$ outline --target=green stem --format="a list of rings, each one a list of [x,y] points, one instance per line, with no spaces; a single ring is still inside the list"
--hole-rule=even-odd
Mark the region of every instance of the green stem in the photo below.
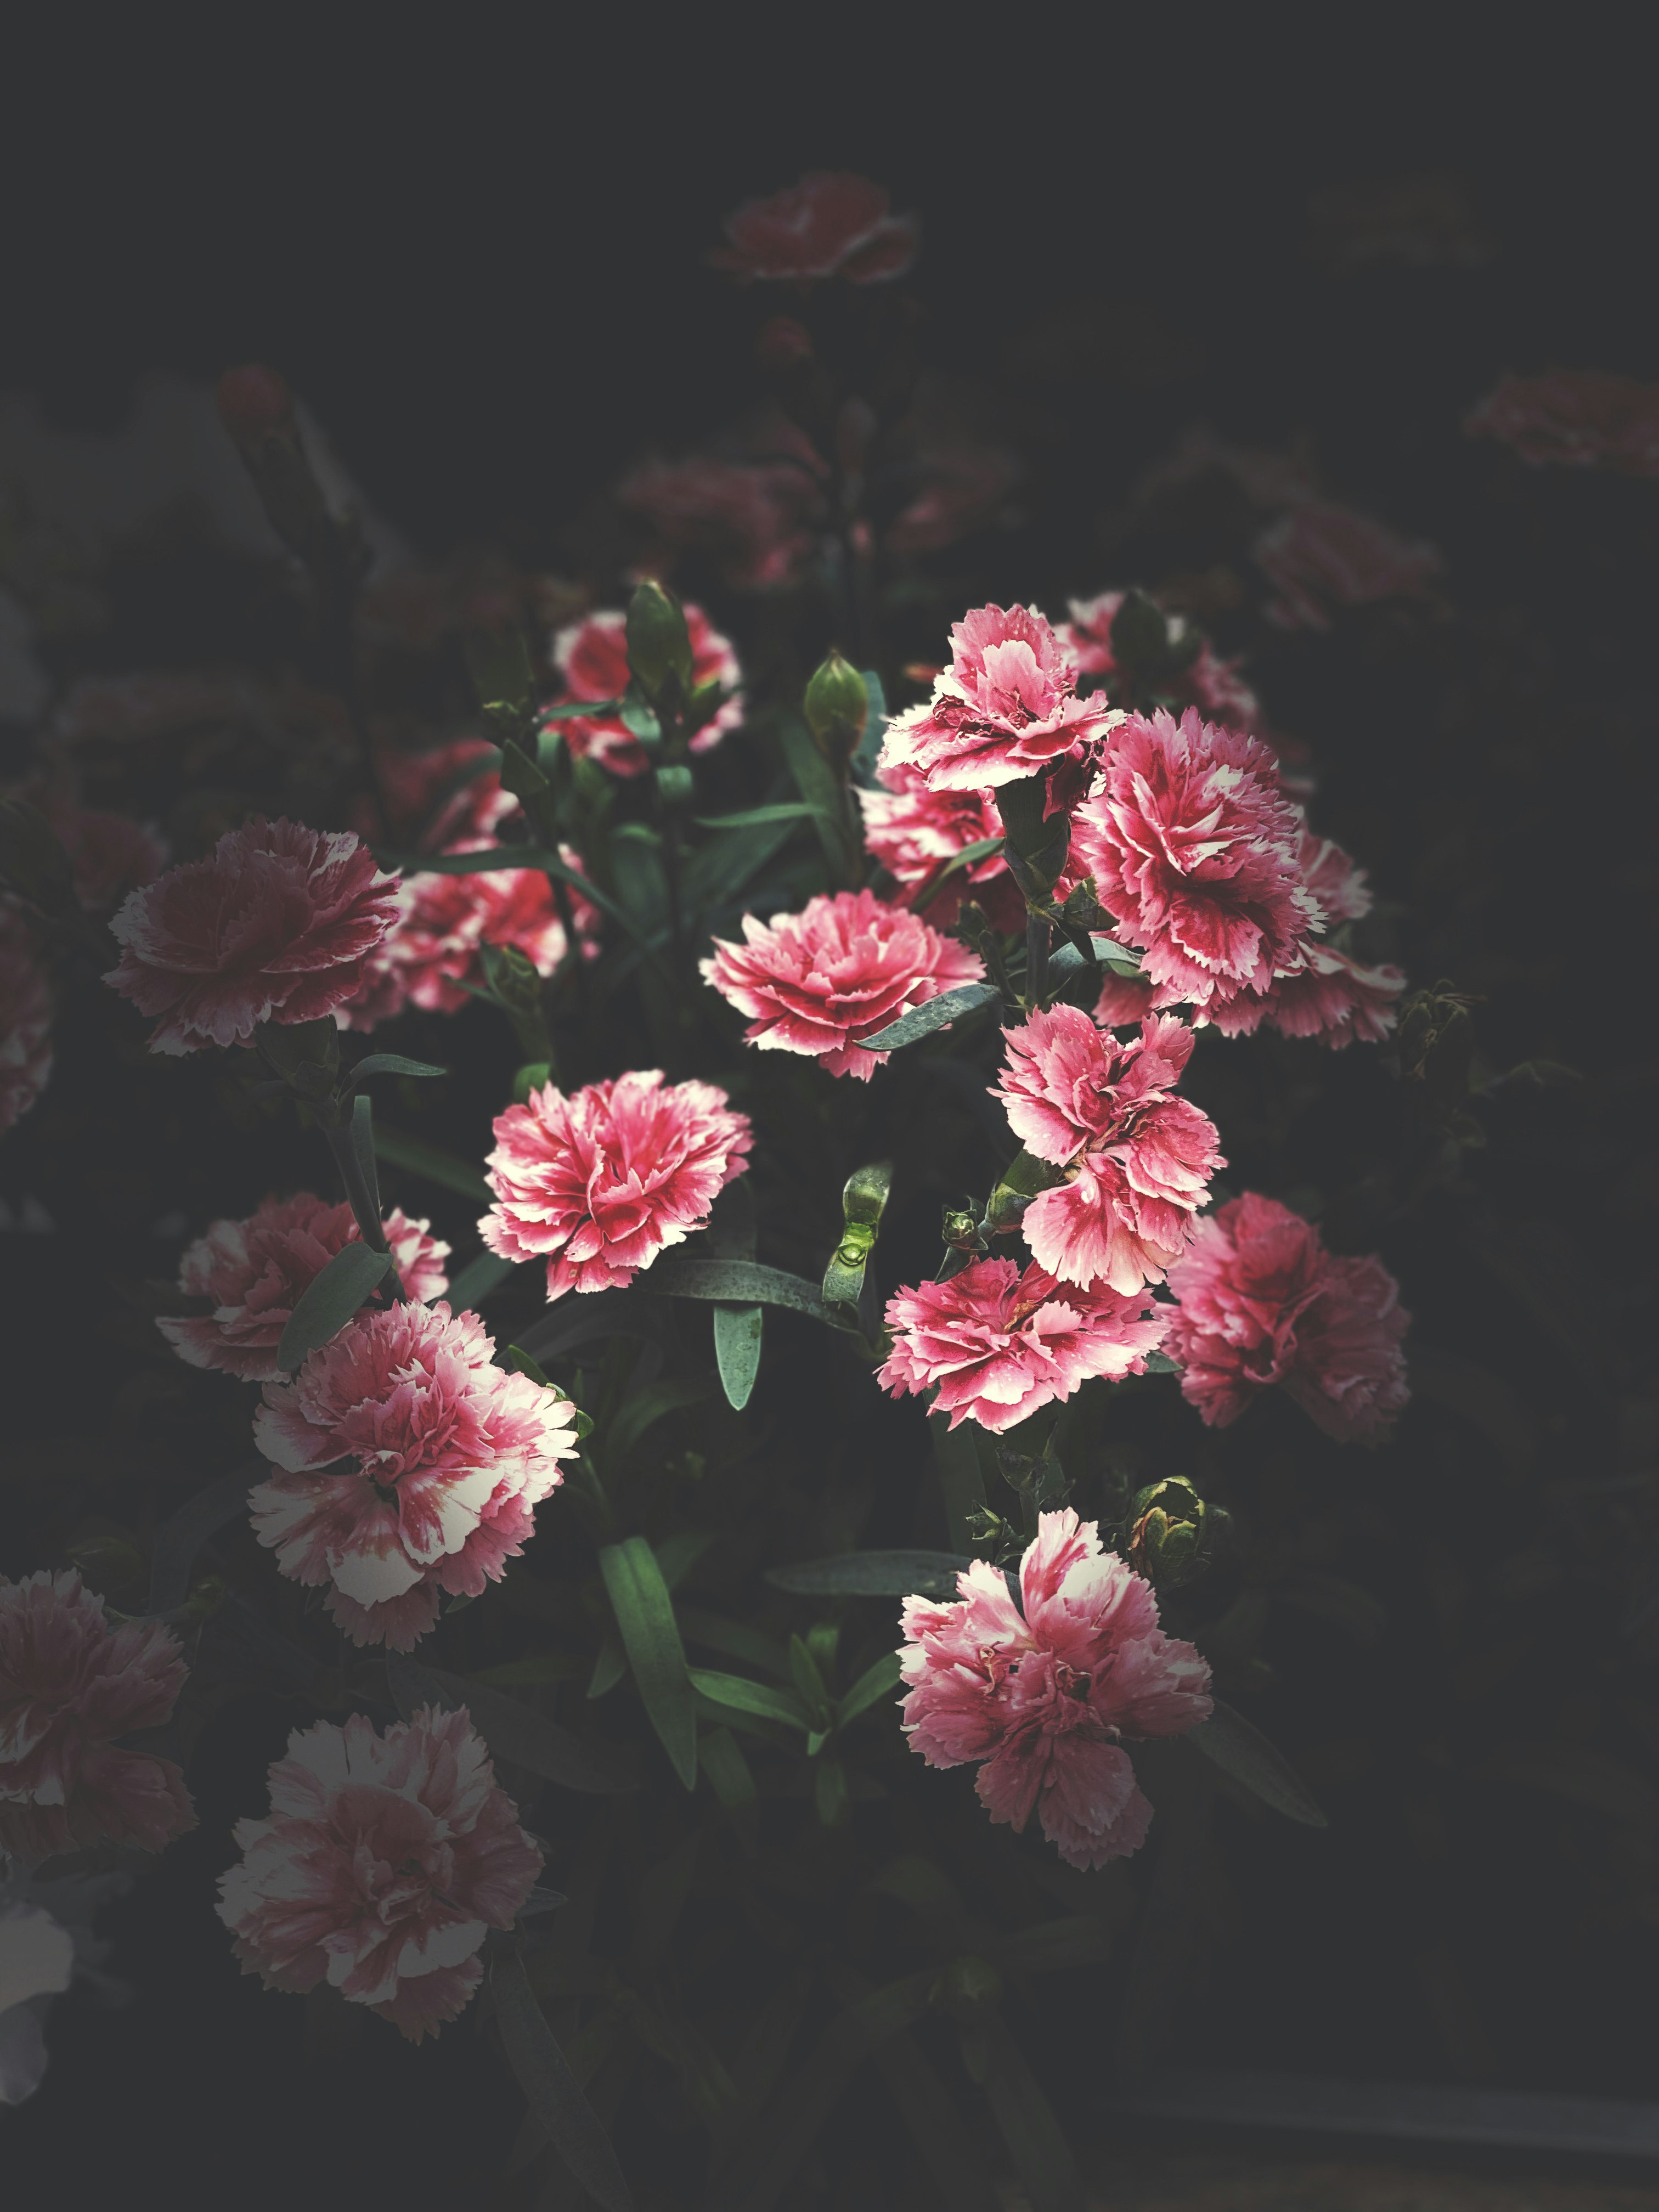
[[[1047,918],[1028,911],[1026,927],[1026,951],[1025,999],[1033,1010],[1041,1005],[1047,993],[1048,957],[1051,938],[1051,926]]]

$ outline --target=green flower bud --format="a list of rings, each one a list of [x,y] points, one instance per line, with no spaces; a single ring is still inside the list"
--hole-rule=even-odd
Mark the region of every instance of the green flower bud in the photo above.
[[[1130,1565],[1160,1589],[1172,1589],[1193,1578],[1209,1562],[1217,1541],[1230,1522],[1222,1510],[1208,1506],[1188,1480],[1175,1476],[1145,1487],[1136,1494],[1130,1510],[1130,1530],[1125,1555]]]
[[[983,1249],[979,1234],[976,1217],[971,1210],[945,1207],[942,1218],[942,1241],[951,1249],[967,1251],[976,1251]]]
[[[684,612],[677,598],[655,580],[647,579],[635,590],[626,617],[626,641],[629,670],[648,699],[656,702],[672,682],[682,701],[690,694],[694,655]]]
[[[842,774],[858,749],[867,723],[868,699],[862,678],[836,649],[820,665],[808,683],[803,708],[809,729],[820,752]]]

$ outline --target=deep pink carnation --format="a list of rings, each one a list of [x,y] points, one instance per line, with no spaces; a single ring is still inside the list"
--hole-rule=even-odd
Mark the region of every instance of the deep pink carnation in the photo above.
[[[1170,1096],[1193,1048],[1194,1031],[1172,1017],[1146,1020],[1139,1040],[1121,1044],[1079,1007],[1060,1004],[1005,1032],[1008,1057],[997,1090],[1012,1128],[1032,1155],[1066,1170],[1066,1182],[1032,1200],[1019,1226],[1040,1264],[1067,1284],[1105,1285],[1122,1294],[1158,1280],[1185,1248],[1211,1176],[1223,1163],[1214,1124],[1188,1101]]]
[[[1194,1646],[1162,1632],[1152,1586],[1100,1545],[1097,1527],[1069,1510],[1040,1516],[1038,1534],[1020,1563],[1021,1603],[1016,1604],[1002,1572],[981,1560],[958,1576],[959,1601],[945,1603],[912,1595],[903,1602],[902,1662],[903,1728],[912,1747],[934,1768],[981,1763],[976,1792],[994,1820],[1023,1832],[1035,1809],[1043,1832],[1069,1864],[1086,1871],[1133,1853],[1145,1838],[1152,1815],[1121,1741],[1182,1734],[1210,1716],[1209,1668]]]
[[[0,1134],[12,1127],[35,1103],[50,1078],[53,1061],[51,1031],[53,1012],[52,994],[40,961],[38,940],[15,909],[0,903]]]
[[[943,864],[969,846],[992,837],[999,848],[953,874],[921,912],[933,912],[937,923],[946,924],[964,896],[976,899],[996,929],[1010,932],[1024,927],[1026,901],[1008,871],[1001,848],[1005,827],[988,793],[931,790],[919,769],[900,763],[880,770],[881,789],[859,791],[866,848],[908,894],[917,892]],[[1054,896],[1063,900],[1070,885],[1061,884]]]
[[[1241,995],[1264,995],[1278,975],[1300,971],[1310,933],[1322,926],[1320,908],[1302,881],[1300,812],[1285,795],[1272,753],[1258,740],[1206,724],[1192,708],[1176,723],[1166,711],[1127,717],[1113,733],[1099,774],[1073,819],[1071,866],[1092,875],[1098,897],[1127,940],[1144,951],[1144,971],[1158,987],[1157,1006],[1191,1002],[1200,1022]]]
[[[623,695],[629,680],[625,630],[626,617],[622,611],[601,611],[560,630],[553,640],[553,655],[564,683],[563,700],[613,700]],[[591,757],[617,775],[631,777],[645,774],[649,765],[647,753],[617,716],[565,720],[549,726],[562,733],[574,757]],[[715,630],[701,609],[689,602],[683,608],[693,650],[692,689],[714,681],[736,696],[741,682],[741,668],[731,643]],[[693,752],[706,751],[744,718],[741,696],[732,696],[689,738]]]
[[[219,1220],[183,1253],[178,1289],[187,1296],[211,1298],[214,1312],[201,1316],[158,1317],[157,1327],[188,1364],[228,1372],[243,1380],[270,1381],[278,1376],[276,1352],[294,1306],[333,1255],[362,1235],[350,1206],[302,1192],[288,1200],[269,1197],[243,1221]],[[448,1285],[442,1262],[452,1248],[430,1235],[427,1220],[411,1221],[395,1207],[384,1218],[386,1237],[407,1297],[424,1304],[441,1296]]]
[[[292,1381],[267,1382],[254,1425],[256,1446],[276,1470],[251,1492],[255,1531],[285,1574],[309,1587],[328,1586],[328,1611],[356,1644],[381,1644],[406,1651],[436,1623],[441,1594],[479,1596],[533,1533],[532,1509],[562,1480],[556,1462],[574,1452],[574,1407],[558,1393],[491,1364],[494,1344],[477,1316],[440,1304],[361,1310],[333,1340],[310,1355]]]
[[[1297,851],[1304,886],[1317,903],[1328,923],[1359,919],[1370,911],[1374,901],[1366,874],[1335,842],[1319,837],[1304,828],[1299,835]]]
[[[222,836],[209,858],[175,867],[127,898],[110,926],[124,949],[118,965],[105,977],[146,1014],[162,1016],[149,1040],[151,1050],[180,1055],[209,1044],[246,1044],[263,1021],[298,1024],[332,1012],[356,992],[396,912],[397,878],[380,875],[368,850],[351,833],[324,834],[295,823],[256,817]]]
[[[1259,1389],[1280,1383],[1321,1428],[1340,1441],[1380,1442],[1409,1396],[1401,1344],[1410,1318],[1398,1304],[1398,1285],[1376,1258],[1345,1259],[1327,1254],[1317,1230],[1281,1204],[1247,1193],[1200,1222],[1190,1249],[1169,1278],[1180,1307],[1171,1323],[1168,1349],[1182,1367],[1182,1391],[1211,1426],[1225,1426],[1239,1417]]]
[[[590,1085],[567,1097],[551,1085],[496,1117],[486,1175],[496,1201],[478,1228],[487,1248],[513,1261],[547,1258],[547,1297],[621,1286],[706,1221],[716,1194],[744,1170],[752,1139],[748,1116],[728,1109],[726,1092],[701,1081],[665,1085],[660,1071],[634,1072]]]
[[[196,1825],[195,1811],[177,1765],[150,1753],[117,1748],[115,1740],[168,1722],[187,1673],[177,1637],[157,1621],[108,1622],[102,1598],[84,1589],[77,1571],[42,1571],[15,1583],[0,1577],[0,1850],[30,1866],[51,1856],[106,1842],[156,1850]]]
[[[894,217],[887,191],[859,174],[815,171],[773,196],[746,201],[726,218],[723,227],[730,245],[709,254],[711,264],[744,283],[758,280],[808,281],[840,276],[857,284],[893,279],[908,270],[917,249],[920,227],[915,216]]]
[[[1339,1050],[1354,1041],[1380,1042],[1395,1026],[1396,1003],[1407,981],[1404,971],[1393,965],[1365,966],[1334,946],[1315,943],[1309,946],[1308,963],[1301,974],[1276,981],[1266,1001],[1267,1023],[1286,1036],[1316,1039]],[[1218,1026],[1227,1030],[1226,1013],[1218,1017]]]
[[[1162,1342],[1168,1312],[1139,1287],[1127,1297],[1101,1285],[1085,1290],[1063,1287],[1042,1267],[987,1257],[972,1262],[945,1282],[927,1282],[901,1291],[887,1304],[885,1320],[894,1346],[877,1379],[892,1395],[921,1395],[937,1386],[936,1410],[950,1413],[951,1430],[966,1419],[1000,1434],[1051,1401],[1065,1400],[1091,1376],[1115,1380],[1145,1371],[1145,1357]]]
[[[742,945],[714,939],[712,957],[699,963],[705,980],[750,1021],[744,1037],[759,1047],[814,1055],[831,1074],[850,1073],[866,1080],[890,1055],[864,1049],[860,1040],[877,1034],[911,1009],[960,984],[983,979],[979,957],[903,909],[878,901],[867,890],[815,896],[798,915],[778,915],[769,925],[746,915]]]
[[[1046,619],[1033,608],[986,606],[971,611],[952,628],[952,666],[936,679],[932,700],[890,720],[881,755],[882,768],[914,765],[933,790],[984,791],[1041,773],[1091,743],[1121,720],[1103,698],[1080,699],[1076,693],[1077,663]]]
[[[1172,687],[1183,704],[1195,705],[1205,718],[1229,727],[1255,732],[1262,716],[1260,702],[1252,687],[1241,677],[1239,660],[1218,659],[1206,638],[1192,660],[1173,679]],[[1057,634],[1074,655],[1079,673],[1109,678],[1118,669],[1111,642],[1111,628],[1127,594],[1121,590],[1103,592],[1087,601],[1070,600],[1071,623],[1058,626]],[[1185,627],[1183,617],[1175,617],[1171,626],[1178,638]]]
[[[465,1711],[423,1708],[380,1736],[364,1716],[353,1713],[342,1726],[324,1721],[289,1735],[287,1756],[270,1768],[270,1815],[240,1820],[234,1834],[244,1856],[221,1878],[218,1917],[235,1933],[235,1954],[271,1989],[300,1994],[325,1982],[349,2002],[366,2005],[416,2043],[463,2011],[482,1977],[481,1950],[488,1929],[509,1929],[544,1867],[541,1851],[519,1825],[518,1808],[495,1781],[489,1754]]]
[[[1627,476],[1659,477],[1659,387],[1615,374],[1585,370],[1554,372],[1537,378],[1507,377],[1465,420],[1469,434],[1491,435],[1508,445],[1528,464],[1603,467]]]
[[[1252,555],[1278,594],[1263,610],[1268,619],[1283,628],[1330,629],[1329,607],[1364,605],[1396,596],[1422,596],[1443,565],[1438,551],[1427,543],[1406,539],[1372,518],[1342,506],[1310,501],[1295,507],[1258,538]]]

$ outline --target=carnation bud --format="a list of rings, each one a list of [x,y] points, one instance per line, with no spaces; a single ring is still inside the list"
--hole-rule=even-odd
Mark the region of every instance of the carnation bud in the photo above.
[[[0,802],[0,873],[26,901],[54,919],[80,915],[73,885],[73,867],[70,857],[43,813],[25,799],[9,799]]]
[[[692,770],[684,763],[672,763],[659,767],[655,772],[655,784],[659,797],[666,807],[682,807],[689,804],[694,796],[695,786]]]
[[[862,740],[868,716],[868,696],[861,675],[835,648],[812,675],[806,688],[804,708],[806,722],[819,750],[842,775]]]
[[[983,1249],[976,1218],[971,1210],[945,1207],[942,1218],[942,1241],[952,1249],[979,1250]]]
[[[1130,1565],[1161,1590],[1175,1588],[1191,1579],[1209,1564],[1216,1544],[1229,1524],[1230,1516],[1206,1504],[1186,1478],[1169,1478],[1141,1489],[1133,1498],[1126,1557]]]
[[[218,414],[224,428],[240,445],[291,430],[293,424],[293,398],[286,380],[276,370],[263,363],[251,363],[225,371],[219,381],[216,396]]]
[[[1016,1228],[1031,1199],[1064,1181],[1064,1170],[1022,1150],[1006,1171],[987,1202],[986,1219],[994,1232],[1006,1232]]]
[[[763,370],[781,374],[805,366],[815,357],[811,335],[798,319],[785,316],[774,316],[763,325],[757,337],[757,359]]]
[[[656,580],[647,578],[635,588],[628,610],[625,629],[629,670],[647,698],[654,703],[673,682],[682,699],[689,694],[693,665],[693,650],[685,618],[678,599]]]

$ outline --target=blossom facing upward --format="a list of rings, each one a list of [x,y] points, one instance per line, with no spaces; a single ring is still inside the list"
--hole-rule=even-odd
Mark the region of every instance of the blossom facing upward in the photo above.
[[[894,1397],[938,1389],[937,1410],[950,1413],[951,1430],[968,1419],[999,1434],[1049,1402],[1067,1398],[1091,1376],[1115,1380],[1145,1371],[1145,1356],[1159,1346],[1168,1316],[1139,1285],[1127,1297],[1100,1285],[1081,1290],[1063,1286],[1042,1267],[986,1257],[974,1261],[944,1282],[929,1282],[901,1291],[888,1303],[885,1319],[894,1346],[877,1379]]]
[[[706,1221],[717,1194],[744,1170],[752,1139],[748,1116],[729,1109],[726,1091],[698,1081],[665,1085],[661,1071],[645,1071],[593,1083],[567,1097],[550,1084],[496,1117],[486,1175],[495,1202],[478,1228],[488,1249],[514,1261],[546,1257],[548,1297],[621,1286]]]
[[[1638,478],[1659,477],[1659,386],[1607,372],[1561,370],[1537,378],[1507,377],[1465,420],[1467,432],[1497,438],[1530,465],[1559,465],[1603,468]]]
[[[1323,927],[1321,907],[1304,884],[1299,853],[1300,813],[1284,793],[1273,755],[1259,740],[1212,726],[1189,708],[1177,722],[1165,711],[1127,717],[1114,732],[1101,769],[1073,821],[1072,866],[1093,875],[1097,896],[1129,943],[1139,948],[1159,1006],[1189,1001],[1200,1021],[1242,996],[1264,997],[1278,975],[1300,971],[1310,933]]]
[[[416,2043],[463,2011],[482,1978],[481,1949],[489,1929],[509,1929],[542,1869],[542,1853],[520,1826],[517,1808],[495,1782],[489,1753],[465,1712],[426,1707],[380,1735],[362,1714],[292,1733],[285,1756],[269,1769],[270,1816],[240,1820],[234,1833],[243,1856],[221,1879],[217,1915],[235,1934],[235,1954],[272,1990],[301,1994],[325,1982],[349,2002],[365,2005]]]
[[[1152,1586],[1100,1544],[1097,1526],[1067,1510],[1043,1514],[1020,1565],[1020,1603],[1014,1602],[1003,1572],[981,1560],[958,1576],[956,1602],[908,1597],[902,1613],[902,1726],[912,1747],[934,1768],[978,1763],[977,1794],[994,1820],[1023,1832],[1035,1811],[1042,1832],[1068,1864],[1086,1871],[1133,1853],[1145,1838],[1152,1814],[1121,1741],[1184,1733],[1210,1716],[1209,1668],[1193,1645],[1163,1633]]]
[[[196,1814],[178,1765],[158,1756],[117,1747],[116,1739],[168,1722],[187,1672],[178,1638],[158,1621],[109,1622],[102,1598],[84,1589],[77,1571],[41,1571],[14,1583],[0,1577],[0,1850],[28,1865],[59,1853],[106,1842],[155,1850],[196,1826]]]
[[[769,925],[746,915],[742,945],[715,939],[712,957],[699,964],[706,981],[750,1020],[744,1038],[761,1048],[786,1050],[817,1057],[829,1073],[868,1079],[890,1055],[864,1048],[861,1040],[878,1033],[908,1011],[960,984],[982,980],[984,968],[977,955],[901,908],[885,904],[867,890],[815,896],[799,914],[777,915]]]
[[[811,281],[836,276],[860,284],[894,279],[908,270],[917,249],[920,228],[915,216],[893,216],[887,191],[857,173],[814,171],[775,194],[744,202],[726,218],[723,227],[729,243],[709,254],[710,264],[745,283],[755,281]]]
[[[53,996],[40,963],[35,934],[15,911],[0,906],[0,1134],[12,1127],[35,1103],[49,1079],[53,1062],[51,1033],[53,1013]]]
[[[1103,699],[1076,696],[1077,662],[1050,624],[1035,608],[987,606],[972,611],[951,628],[952,665],[935,680],[932,701],[895,717],[888,725],[880,766],[914,765],[933,790],[985,791],[1039,774],[1086,746],[1122,719]]]
[[[1215,1126],[1190,1102],[1170,1095],[1193,1050],[1194,1031],[1170,1016],[1146,1020],[1138,1040],[1121,1044],[1079,1008],[1064,1004],[1035,1013],[1020,1027],[1005,1031],[1007,1060],[996,1090],[1015,1133],[1033,1156],[1066,1170],[1066,1181],[1032,1200],[1020,1227],[1039,1263],[1070,1285],[1103,1285],[1126,1295],[1161,1277],[1185,1248],[1212,1175],[1223,1163]]]
[[[202,1316],[158,1316],[156,1325],[184,1360],[195,1366],[228,1372],[243,1380],[268,1381],[277,1377],[276,1350],[295,1305],[331,1258],[348,1243],[361,1240],[361,1231],[349,1203],[334,1204],[303,1191],[287,1200],[269,1197],[245,1220],[218,1220],[182,1255],[178,1289],[187,1297],[211,1298],[213,1311]],[[428,1220],[411,1221],[395,1207],[385,1217],[384,1231],[408,1297],[423,1304],[442,1295],[448,1285],[443,1262],[452,1248],[430,1235]]]
[[[567,702],[617,700],[626,691],[629,678],[623,611],[600,611],[561,629],[553,640],[553,657],[563,680],[563,697]],[[691,689],[715,681],[732,695],[689,738],[691,751],[705,752],[742,720],[741,668],[733,647],[696,605],[687,603],[683,609],[692,647]],[[590,757],[614,773],[629,778],[643,775],[650,765],[647,751],[617,716],[571,718],[549,726],[562,733],[574,757]]]
[[[1376,1258],[1343,1258],[1327,1253],[1317,1230],[1275,1200],[1246,1193],[1199,1223],[1191,1249],[1169,1277],[1179,1309],[1172,1317],[1168,1349],[1182,1367],[1182,1394],[1211,1426],[1228,1426],[1261,1390],[1279,1383],[1325,1432],[1339,1441],[1380,1442],[1409,1397],[1402,1344],[1410,1317],[1399,1305],[1398,1285]]]
[[[1330,629],[1330,608],[1366,605],[1394,597],[1423,597],[1443,565],[1437,549],[1425,542],[1407,540],[1373,518],[1343,506],[1311,501],[1296,506],[1263,533],[1253,547],[1253,557],[1277,593],[1262,609],[1267,618],[1283,629]]]
[[[254,817],[222,836],[208,858],[174,867],[129,896],[110,925],[123,950],[119,963],[105,978],[148,1015],[161,1017],[149,1039],[150,1050],[179,1055],[206,1046],[246,1044],[263,1021],[295,1024],[331,1013],[353,994],[394,918],[398,878],[380,873],[368,850],[351,833],[325,834],[284,819]]]
[[[1230,727],[1254,732],[1262,715],[1259,697],[1240,672],[1240,661],[1218,658],[1207,639],[1203,639],[1194,657],[1172,678],[1170,686],[1184,704],[1194,705],[1206,719]],[[1118,665],[1112,645],[1111,627],[1127,594],[1121,590],[1105,592],[1086,601],[1069,601],[1070,623],[1058,626],[1057,634],[1074,656],[1079,674],[1109,678],[1116,673]],[[1170,617],[1172,635],[1179,639],[1186,627],[1183,617]]]
[[[273,1471],[250,1492],[255,1532],[284,1574],[308,1587],[326,1587],[328,1612],[355,1643],[407,1650],[436,1623],[441,1595],[479,1596],[533,1533],[533,1508],[562,1480],[557,1463],[574,1452],[574,1408],[559,1393],[492,1364],[493,1343],[477,1316],[440,1304],[362,1310],[329,1342],[311,1353],[292,1380],[268,1382],[254,1424],[255,1444]]]

